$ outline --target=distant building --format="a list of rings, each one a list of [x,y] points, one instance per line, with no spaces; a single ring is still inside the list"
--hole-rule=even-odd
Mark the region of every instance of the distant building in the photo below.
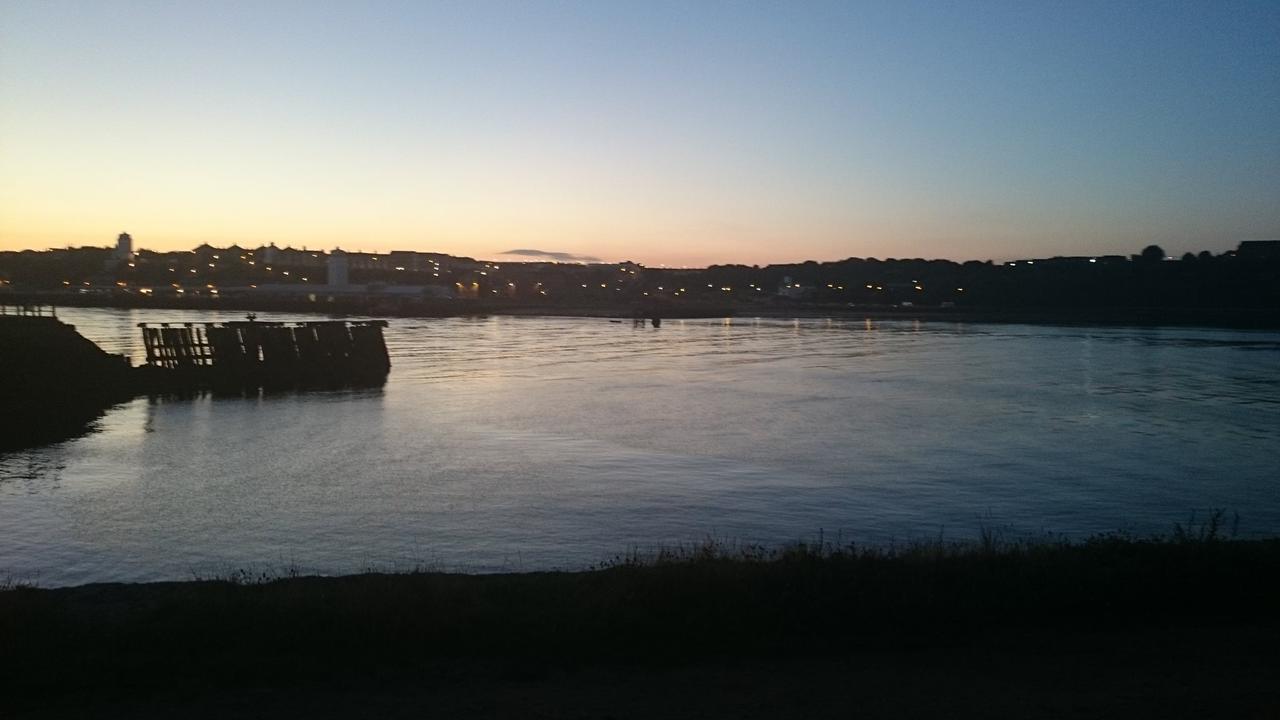
[[[331,287],[344,287],[349,285],[349,267],[347,254],[340,249],[335,249],[329,256],[327,261],[328,271],[327,284]]]
[[[262,259],[265,265],[301,269],[324,268],[327,260],[321,252],[308,250],[304,248],[300,250],[291,247],[281,248],[271,246],[262,250]]]
[[[439,269],[441,256],[414,251],[391,251],[387,257],[387,264],[396,270],[411,272],[433,272]]]
[[[114,253],[114,258],[118,260],[126,261],[133,258],[133,242],[130,234],[126,232],[122,232],[118,236]]]
[[[347,263],[348,269],[369,270],[376,270],[383,269],[387,266],[382,256],[376,253],[360,252],[346,252]]]
[[[1280,240],[1269,240],[1265,241],[1241,241],[1236,251],[1236,258],[1255,260],[1280,260]]]
[[[814,294],[817,288],[809,286],[803,286],[798,282],[793,282],[791,276],[785,276],[776,294],[780,297],[797,300],[811,298]]]

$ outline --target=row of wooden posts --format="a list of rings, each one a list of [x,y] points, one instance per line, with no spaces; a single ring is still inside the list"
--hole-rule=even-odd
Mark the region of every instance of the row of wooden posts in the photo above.
[[[343,321],[307,322],[294,324],[248,321],[224,323],[141,324],[147,365],[193,376],[207,375],[211,380],[247,385],[275,384],[294,385],[325,384],[357,384],[385,379],[390,367],[383,331],[386,321],[347,322]]]

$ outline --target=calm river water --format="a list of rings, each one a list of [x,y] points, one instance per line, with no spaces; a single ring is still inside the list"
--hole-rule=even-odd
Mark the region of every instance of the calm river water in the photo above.
[[[815,537],[885,543],[925,538],[972,538],[984,524],[1013,535],[1165,532],[1212,507],[1238,512],[1241,536],[1280,535],[1280,333],[1190,329],[1114,329],[829,320],[669,320],[658,330],[594,319],[493,317],[480,319],[393,319],[387,335],[394,368],[385,389],[237,399],[137,400],[110,411],[90,436],[0,458],[0,577],[52,585],[224,575],[236,570],[335,573],[420,566],[465,572],[581,568],[630,550],[716,539],[774,544]],[[107,350],[142,357],[137,322],[239,319],[239,314],[67,309],[60,314]]]

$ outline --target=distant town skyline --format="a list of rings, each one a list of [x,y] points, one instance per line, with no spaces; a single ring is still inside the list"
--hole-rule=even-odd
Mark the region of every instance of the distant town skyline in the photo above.
[[[8,2],[0,14],[0,250],[112,244],[119,231],[131,232],[139,249],[186,250],[202,243],[438,252],[484,259],[587,258],[661,265],[762,264],[864,257],[972,260],[1135,253],[1152,243],[1171,253],[1232,250],[1241,241],[1280,238],[1280,3],[1061,3],[543,4],[385,2],[326,6],[296,2],[199,4]]]

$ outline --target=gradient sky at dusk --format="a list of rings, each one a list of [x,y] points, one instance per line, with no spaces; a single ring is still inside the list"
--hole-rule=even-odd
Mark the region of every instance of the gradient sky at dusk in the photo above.
[[[1280,2],[778,2],[382,3],[350,2],[6,2],[0,5],[0,249],[109,244],[124,229],[145,249],[186,249],[201,242],[437,251],[488,258],[516,247],[660,264],[761,263],[856,256],[985,259],[1134,252],[1153,242],[1172,252],[1230,249],[1240,240],[1280,238]]]

